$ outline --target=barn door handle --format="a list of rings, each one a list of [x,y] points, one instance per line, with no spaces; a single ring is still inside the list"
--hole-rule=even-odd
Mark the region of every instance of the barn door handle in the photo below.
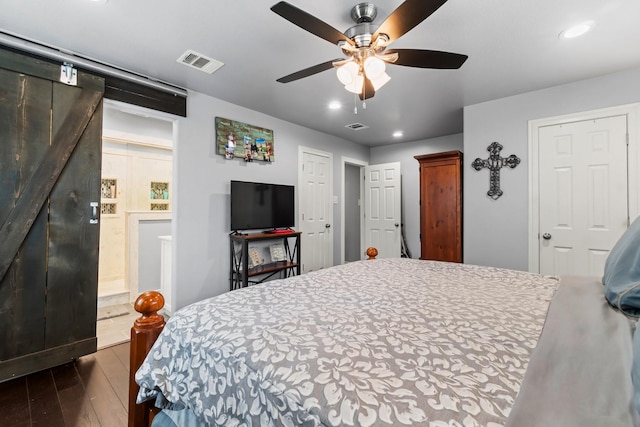
[[[544,238],[542,239],[549,240],[550,240],[552,236],[550,236],[552,235],[548,233],[544,233],[542,237]]]
[[[91,214],[89,222],[91,224],[97,224],[98,222],[98,208],[99,204],[96,202],[90,202],[91,212]]]

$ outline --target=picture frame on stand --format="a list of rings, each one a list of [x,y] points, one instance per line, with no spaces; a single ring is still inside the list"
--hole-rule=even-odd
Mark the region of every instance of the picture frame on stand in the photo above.
[[[250,247],[248,250],[249,264],[249,268],[254,268],[264,264],[264,259],[259,248],[255,247]]]
[[[274,244],[270,246],[271,261],[273,262],[277,262],[286,261],[287,259],[286,253],[283,243],[278,243],[280,244]]]

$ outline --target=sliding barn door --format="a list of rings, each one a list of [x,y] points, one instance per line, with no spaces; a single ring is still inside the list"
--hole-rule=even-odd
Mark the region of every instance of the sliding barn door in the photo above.
[[[96,350],[96,323],[99,229],[97,221],[100,207],[91,203],[100,201],[100,183],[103,80],[78,71],[77,86],[60,83],[61,69],[59,65],[0,49],[0,381],[55,366]]]

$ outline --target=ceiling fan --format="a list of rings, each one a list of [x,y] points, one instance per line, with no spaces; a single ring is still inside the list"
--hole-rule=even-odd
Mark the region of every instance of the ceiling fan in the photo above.
[[[271,10],[301,28],[338,46],[347,57],[330,60],[277,79],[281,83],[291,82],[337,67],[338,79],[345,85],[345,89],[357,94],[363,100],[373,97],[376,91],[391,79],[385,72],[385,63],[412,67],[442,69],[459,69],[467,59],[466,55],[440,51],[412,49],[387,49],[388,45],[412,29],[436,11],[448,0],[406,0],[377,27],[373,22],[377,15],[377,8],[371,3],[359,3],[351,9],[351,16],[356,24],[343,33],[308,13],[286,2],[282,1],[272,6]]]

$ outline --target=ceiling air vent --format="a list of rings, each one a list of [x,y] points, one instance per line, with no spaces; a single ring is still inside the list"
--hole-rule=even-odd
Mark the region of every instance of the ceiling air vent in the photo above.
[[[177,62],[178,62],[196,69],[200,70],[209,74],[211,74],[224,65],[224,63],[211,58],[205,56],[192,50],[188,50],[178,58]]]
[[[353,123],[345,126],[346,127],[356,131],[359,130],[368,128],[370,127],[360,123]]]

